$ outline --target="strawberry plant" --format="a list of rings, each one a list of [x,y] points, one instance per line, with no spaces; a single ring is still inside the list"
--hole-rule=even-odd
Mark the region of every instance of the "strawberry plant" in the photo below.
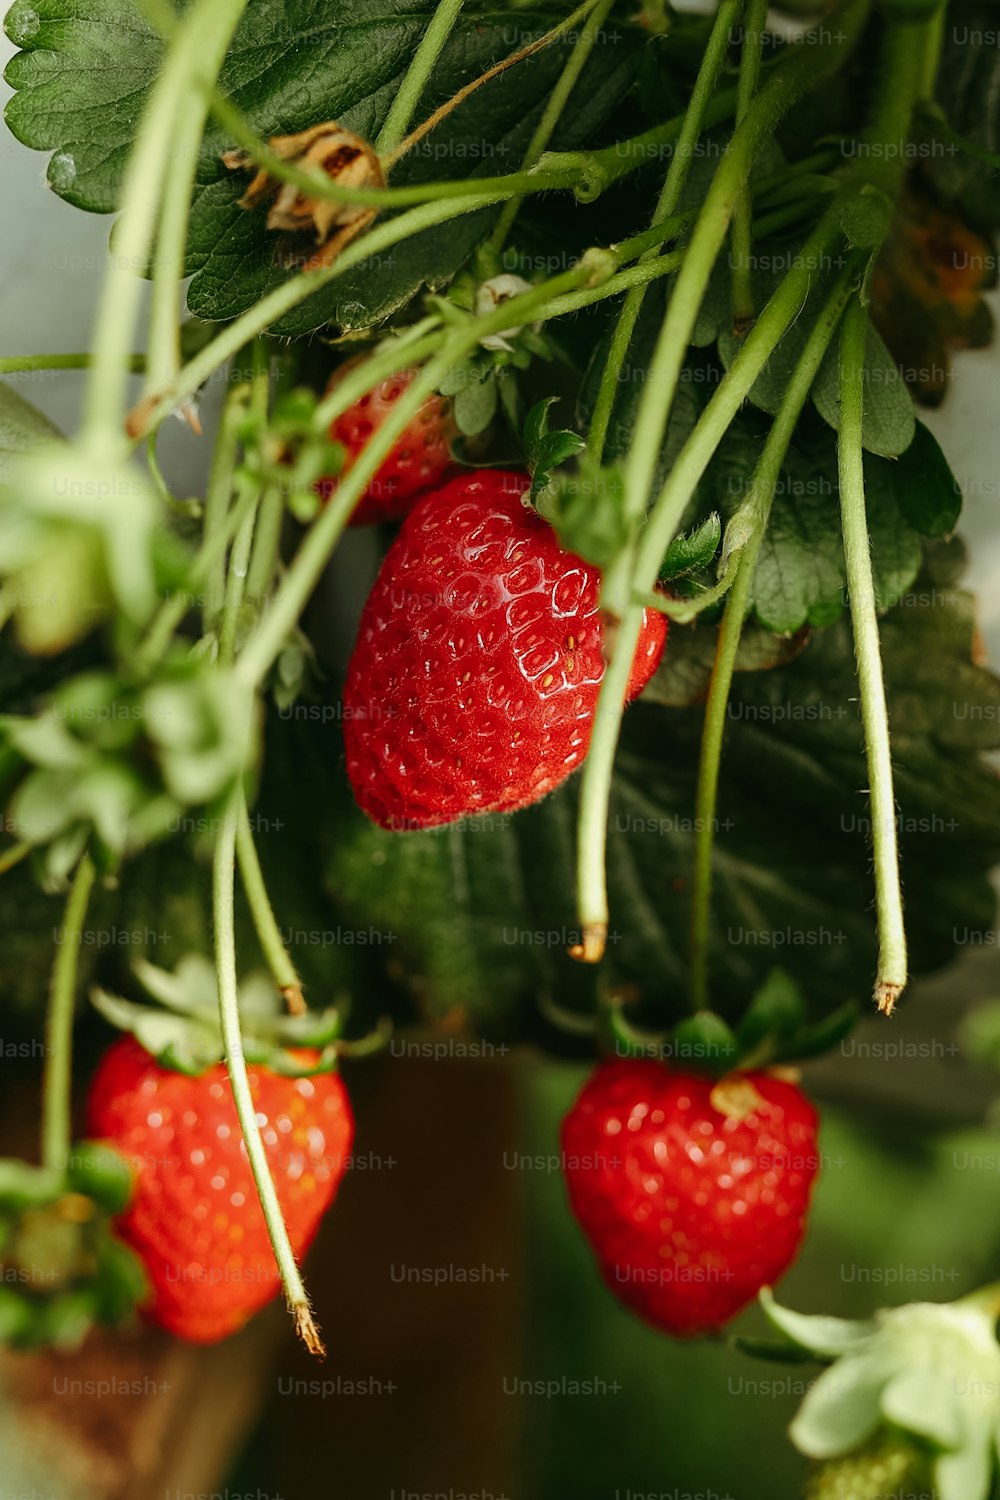
[[[697,15],[656,0],[584,0],[575,8],[454,1],[86,0],[13,0],[8,129],[47,158],[48,187],[76,209],[117,216],[90,349],[0,357],[0,375],[81,369],[86,383],[80,429],[64,435],[10,385],[0,385],[0,772],[4,801],[0,906],[10,930],[3,991],[12,1016],[32,1011],[49,978],[40,1163],[0,1162],[0,1262],[5,1271],[44,1258],[53,1282],[0,1300],[0,1337],[67,1348],[134,1311],[196,1343],[224,1339],[281,1289],[308,1349],[323,1352],[300,1264],[342,1177],[354,1132],[341,1061],[379,1049],[391,1029],[531,1045],[598,1064],[562,1127],[567,1198],[613,1295],[668,1336],[716,1334],[796,1260],[818,1171],[817,1113],[799,1086],[799,1064],[834,1049],[867,1011],[905,1032],[907,983],[953,959],[960,933],[992,934],[1000,788],[986,755],[1000,747],[1000,681],[984,666],[958,538],[962,488],[917,406],[940,403],[954,350],[989,343],[988,270],[998,224],[996,72],[977,0],[843,0],[769,16],[761,0],[725,0]],[[824,1374],[791,1436],[817,1464],[809,1493],[872,1496],[929,1474],[946,1500],[985,1500],[996,1480],[995,1419],[959,1406],[929,1422],[938,1354],[953,1375],[997,1363],[995,1301],[970,1289],[955,1311],[921,1305],[843,1329],[768,1307],[785,1343],[751,1352],[849,1365],[851,1398],[823,1409]],[[89,1084],[85,1143],[73,1146],[71,1046],[82,995],[118,1029]],[[162,440],[174,416],[195,431],[206,453],[200,494],[178,491]],[[130,965],[87,944],[97,914],[142,936]],[[148,921],[170,915],[155,967]],[[51,903],[65,904],[53,955]]]

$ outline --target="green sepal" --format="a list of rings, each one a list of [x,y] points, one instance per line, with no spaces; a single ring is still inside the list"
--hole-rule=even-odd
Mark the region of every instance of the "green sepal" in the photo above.
[[[659,576],[660,582],[668,582],[709,566],[716,555],[722,536],[722,523],[718,512],[713,511],[702,523],[687,534],[677,536],[671,543],[660,566]]]
[[[791,1343],[740,1335],[732,1337],[730,1341],[734,1348],[748,1356],[769,1362],[788,1364],[815,1363],[820,1357],[805,1349]]]
[[[766,1039],[785,1040],[800,1029],[805,1017],[805,1005],[799,988],[786,972],[777,968],[772,970],[764,984],[756,993],[740,1021],[737,1034],[744,1050],[749,1051],[761,1045]]]
[[[111,1025],[132,1035],[163,1067],[195,1077],[222,1061],[225,1054],[218,1007],[214,966],[200,954],[186,954],[171,973],[140,959],[133,965],[134,973],[158,1007],[132,1001],[95,987],[91,992],[92,1004]],[[239,1004],[246,1061],[287,1077],[306,1077],[336,1069],[337,1041],[344,1018],[335,1006],[294,1016],[285,1013],[278,989],[267,976],[254,972],[240,983]],[[314,1051],[319,1055],[309,1060],[293,1054],[300,1050]]]
[[[112,1215],[123,1212],[132,1194],[133,1179],[127,1163],[120,1154],[102,1142],[85,1140],[72,1145],[67,1167],[66,1182],[70,1190],[87,1196],[101,1208]]]
[[[759,1295],[760,1304],[769,1322],[793,1344],[821,1358],[835,1358],[863,1347],[877,1332],[876,1320],[848,1320],[825,1316],[800,1314],[776,1304],[770,1288],[763,1287]]]
[[[17,1159],[0,1159],[0,1212],[53,1203],[64,1190],[64,1174],[59,1170],[36,1167]]]
[[[742,1053],[738,1038],[726,1021],[712,1010],[702,1010],[680,1021],[669,1035],[666,1048],[667,1054],[704,1071],[714,1074],[724,1074],[732,1069]]]

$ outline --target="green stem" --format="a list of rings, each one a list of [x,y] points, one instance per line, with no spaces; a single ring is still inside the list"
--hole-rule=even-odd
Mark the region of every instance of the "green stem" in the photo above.
[[[50,1169],[65,1169],[69,1155],[71,1127],[72,1053],[74,1006],[83,926],[96,872],[90,856],[85,854],[79,864],[67,898],[61,931],[60,946],[55,958],[50,985],[46,1035],[46,1055],[43,1084],[41,1155],[43,1166]]]
[[[613,765],[629,674],[643,620],[642,606],[632,602],[635,595],[653,590],[661,563],[690,498],[728,427],[769,357],[805,301],[810,286],[824,264],[827,250],[840,233],[832,211],[800,250],[793,265],[752,328],[678,456],[640,538],[632,591],[617,633],[614,652],[602,683],[587,757],[583,765],[577,840],[577,900],[583,940],[575,956],[594,963],[603,955],[608,923],[608,907],[605,854]]]
[[[504,198],[519,194],[571,187],[579,169],[575,162],[567,162],[545,174],[524,171],[497,176],[379,188],[350,187],[336,182],[318,168],[305,167],[277,155],[252,128],[243,115],[227,97],[216,92],[212,97],[211,110],[217,121],[254,164],[266,170],[269,176],[294,186],[307,196],[318,200],[372,207],[378,209],[418,205],[450,198],[459,198],[498,188]]]
[[[730,240],[733,325],[739,336],[748,328],[753,316],[753,298],[751,282],[752,230],[752,194],[749,178],[744,184],[734,208]],[[744,28],[737,93],[736,124],[742,123],[757,91],[769,0],[749,0]]]
[[[240,794],[236,835],[236,853],[241,879],[264,956],[277,986],[281,991],[291,1012],[300,1015],[306,1008],[300,979],[285,945],[273,911],[256,848],[245,797]]]
[[[464,0],[439,0],[438,6],[417,49],[391,105],[375,144],[376,151],[381,155],[389,155],[395,150],[405,135],[416,107],[430,79],[434,67],[448,39],[461,11]]]
[[[7,848],[0,856],[0,875],[5,874],[30,854],[35,846],[30,842],[25,840],[14,844]]]
[[[732,138],[714,176],[697,221],[655,345],[636,418],[633,441],[625,467],[624,490],[631,517],[637,524],[647,505],[666,427],[690,338],[719,251],[724,241],[733,209],[762,143],[771,136],[790,106],[842,63],[857,41],[868,12],[868,0],[846,0],[831,15],[822,42],[811,48],[792,49],[758,92]],[[613,615],[620,615],[627,606],[632,593],[627,569],[623,564],[605,579],[604,603]]]
[[[202,384],[225,362],[308,297],[372,256],[426,229],[497,202],[504,195],[492,190],[452,203],[427,203],[373,228],[361,239],[347,246],[334,264],[297,274],[260,300],[245,313],[221,329],[209,345],[184,366],[176,380],[159,394],[159,398],[145,414],[150,426],[195,394]]]
[[[251,389],[249,381],[239,380],[231,383],[224,405],[207,485],[200,557],[207,555],[212,560],[204,563],[207,601],[202,613],[205,627],[210,628],[222,606],[226,588],[225,547],[215,546],[215,539],[223,534],[233,495],[234,475],[239,449],[239,430],[245,418]]]
[[[224,518],[222,526],[206,539],[191,562],[186,579],[186,587],[165,599],[136,652],[133,661],[134,669],[141,674],[148,672],[163,656],[185,615],[195,604],[195,594],[217,562],[224,566],[226,551],[256,504],[256,495],[248,489]],[[208,598],[202,609],[203,618],[217,615],[225,595],[225,572],[216,594],[207,589]]]
[[[749,607],[755,569],[782,466],[798,419],[863,266],[863,258],[854,257],[839,277],[790,376],[786,391],[771,427],[753,477],[750,494],[745,504],[745,537],[719,634],[705,712],[695,806],[695,849],[691,928],[691,1008],[696,1011],[708,1008],[708,969],[711,905],[712,865],[721,752],[730,693],[743,626]]]
[[[146,373],[143,388],[145,396],[152,394],[174,377],[180,365],[179,302],[180,288],[184,280],[189,218],[202,137],[209,112],[210,99],[246,0],[231,0],[227,18],[225,5],[215,7],[223,11],[222,23],[209,31],[192,67],[185,96],[178,101],[175,119],[183,126],[174,132],[174,139],[161,164],[162,193],[154,254]],[[170,40],[168,49],[181,44]]]
[[[846,315],[841,344],[840,378],[839,481],[844,551],[869,781],[878,936],[878,959],[874,995],[879,1010],[889,1015],[907,982],[907,948],[899,870],[895,802],[887,704],[882,669],[876,601],[865,500],[862,435],[867,316],[859,299],[853,300]]]
[[[410,150],[478,89],[510,68],[543,50],[582,21],[594,3],[594,0],[584,0],[579,6],[542,36],[499,62],[465,86],[439,107],[415,129],[391,152],[385,154],[385,165],[392,165]]]
[[[191,79],[199,77],[208,59],[218,59],[219,67],[247,0],[195,0],[170,44],[139,125],[136,143],[129,159],[122,188],[122,201],[126,206],[119,222],[114,262],[104,281],[93,341],[93,365],[87,393],[82,437],[97,448],[124,451],[125,441],[121,426],[131,339],[144,286],[137,268],[147,265],[159,206],[164,163],[172,150],[181,114],[192,88]]]
[[[458,327],[400,397],[384,422],[380,425],[309,530],[263,618],[241,652],[235,671],[242,681],[256,685],[262,681],[310,597],[334,547],[362,493],[410,420],[448,372],[488,334],[518,323],[531,321],[550,298],[599,277],[603,268],[614,264],[610,252],[599,252],[552,281],[504,302],[489,314]]]
[[[17,373],[46,370],[70,370],[91,368],[94,356],[90,353],[68,353],[66,354],[42,354],[15,356],[0,358],[0,376]],[[145,355],[131,354],[125,357],[126,368],[133,373],[142,373],[145,368]]]
[[[657,222],[674,214],[689,171],[693,152],[698,141],[726,54],[732,29],[742,8],[743,0],[723,0],[716,15],[687,110],[684,115],[663,188],[653,218]],[[626,297],[615,327],[589,429],[588,450],[596,463],[601,461],[621,374],[645,297],[645,286],[637,285]],[[645,254],[650,257],[656,254],[659,245],[654,245]],[[635,515],[638,509],[626,499],[630,514]],[[628,567],[627,553],[623,563]]]
[[[547,102],[541,118],[531,138],[522,163],[522,171],[535,166],[548,144],[568,102],[569,98],[598,39],[602,28],[615,0],[595,0],[573,47],[569,58]],[[490,249],[499,257],[523,200],[520,196],[511,199],[505,204],[489,242]]]
[[[235,797],[224,819],[213,857],[213,914],[219,1006],[225,1054],[235,1106],[265,1221],[289,1307],[298,1332],[311,1353],[322,1355],[324,1350],[312,1316],[309,1301],[290,1240],[263,1143],[247,1070],[240,1024],[234,912],[234,867],[240,803]]]
[[[260,502],[246,582],[246,597],[258,609],[270,590],[278,557],[285,510],[285,497],[278,485],[272,485],[265,492]]]

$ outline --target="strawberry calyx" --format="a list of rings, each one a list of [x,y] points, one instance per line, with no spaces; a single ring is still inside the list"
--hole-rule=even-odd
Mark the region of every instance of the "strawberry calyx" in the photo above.
[[[115,1328],[129,1321],[135,1308],[147,1296],[147,1283],[140,1259],[111,1233],[111,1218],[126,1208],[133,1186],[128,1166],[116,1152],[99,1143],[85,1141],[72,1146],[64,1168],[37,1167],[15,1159],[0,1159],[0,1342],[20,1348],[51,1346],[67,1349],[76,1348],[94,1324]]]
[[[759,1341],[735,1340],[744,1352],[772,1359],[809,1357],[828,1366],[809,1390],[789,1430],[794,1446],[819,1464],[811,1493],[814,1497],[843,1496],[864,1500],[887,1491],[879,1488],[889,1457],[908,1481],[926,1459],[939,1500],[987,1500],[1000,1471],[1000,1343],[997,1336],[1000,1284],[948,1304],[918,1303],[878,1311],[871,1320],[858,1321],[799,1314],[777,1305],[767,1287],[759,1293],[763,1310],[782,1339],[765,1347]]]
[[[774,968],[754,996],[740,1020],[733,1025],[714,1010],[702,1009],[660,1032],[644,1031],[625,1015],[628,998],[614,994],[601,1008],[596,1030],[605,1050],[619,1056],[645,1057],[684,1065],[716,1077],[776,1067],[821,1054],[837,1044],[850,1030],[857,1018],[857,1006],[852,1002],[817,1020],[810,1018],[801,990],[783,970]]]
[[[90,999],[105,1021],[130,1034],[165,1068],[196,1077],[225,1058],[218,1008],[215,971],[211,963],[201,955],[189,954],[182,958],[173,973],[138,959],[133,965],[134,974],[155,1004],[139,1003],[94,987]],[[280,992],[269,978],[259,973],[249,975],[240,985],[240,1009],[244,1051],[247,1062],[287,1077],[306,1077],[336,1069],[343,1016],[336,1006],[290,1014],[284,1010]]]

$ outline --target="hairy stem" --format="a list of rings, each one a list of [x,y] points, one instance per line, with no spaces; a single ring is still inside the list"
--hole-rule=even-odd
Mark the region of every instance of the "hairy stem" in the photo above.
[[[406,133],[415,109],[430,79],[434,67],[460,14],[464,0],[439,0],[438,6],[416,51],[391,105],[375,144],[376,151],[381,155],[390,155],[397,147]]]
[[[229,0],[229,6],[215,5],[223,14],[220,22],[209,31],[191,66],[186,90],[177,103],[175,125],[180,124],[161,163],[162,192],[154,256],[147,361],[143,391],[148,396],[172,379],[180,367],[179,304],[180,288],[185,275],[188,224],[202,137],[209,112],[210,100],[230,42],[247,0]],[[183,43],[169,41],[169,49]]]
[[[659,453],[691,334],[717,256],[726,235],[732,211],[763,141],[769,138],[792,103],[841,64],[855,44],[868,13],[868,0],[846,0],[831,16],[824,40],[811,48],[790,49],[790,55],[779,64],[753,100],[742,123],[736,129],[705,198],[654,349],[637,414],[633,440],[625,468],[625,491],[633,518],[639,520],[648,502]],[[619,567],[605,580],[604,603],[613,615],[621,615],[631,595],[627,568]]]
[[[392,151],[385,155],[386,166],[394,164],[478,89],[510,68],[543,50],[582,21],[594,5],[595,0],[585,0],[582,4],[542,36],[496,64],[458,91],[412,132]]]
[[[664,184],[654,215],[654,223],[674,213],[689,172],[692,155],[704,125],[706,115],[726,53],[732,28],[739,16],[743,0],[724,0],[717,12],[690,100],[681,125]],[[626,296],[615,327],[589,429],[587,449],[596,462],[601,459],[620,378],[645,296],[645,285],[637,285]],[[654,256],[662,241],[648,248],[643,258]],[[636,506],[630,504],[626,491],[630,512],[636,514]],[[642,509],[643,500],[639,496],[638,505]]]
[[[754,573],[780,473],[796,424],[864,263],[853,256],[836,284],[812,330],[792,374],[753,475],[750,494],[745,505],[746,539],[742,548],[718,638],[704,719],[695,807],[695,851],[691,927],[691,992],[692,1010],[707,1009],[712,873],[718,787],[724,730],[739,644],[751,596]]]
[[[752,193],[748,179],[740,192],[734,207],[730,238],[733,326],[740,337],[753,319],[753,297],[751,283],[752,230]],[[757,91],[769,0],[748,0],[743,36],[737,96],[736,120],[738,126],[743,120]]]
[[[325,1351],[313,1319],[304,1283],[292,1248],[259,1127],[245,1059],[240,1022],[234,912],[234,864],[239,815],[239,799],[235,797],[224,819],[213,857],[213,915],[219,1008],[225,1055],[236,1110],[264,1217],[288,1304],[299,1333],[310,1352],[322,1356]]]
[[[122,202],[126,205],[118,226],[115,259],[104,281],[93,341],[93,361],[84,414],[83,440],[103,450],[124,450],[121,420],[133,331],[143,291],[141,272],[148,262],[159,207],[164,163],[170,154],[180,115],[192,89],[192,79],[210,71],[209,60],[217,59],[216,74],[247,0],[195,0],[168,46],[163,67],[154,84],[127,167],[122,190]]]
[[[426,229],[499,201],[503,193],[492,191],[471,196],[453,203],[428,203],[373,228],[361,239],[348,246],[332,265],[297,274],[260,300],[245,313],[223,328],[209,344],[184,366],[176,380],[159,393],[159,398],[144,414],[147,429],[196,392],[212,373],[256,337],[314,293],[370,257]]]
[[[64,370],[87,369],[93,365],[93,355],[89,353],[69,353],[65,354],[43,354],[16,356],[0,358],[0,376],[17,373],[47,370]],[[130,373],[142,373],[145,368],[145,356],[138,354],[126,355],[126,367]]]
[[[802,306],[810,286],[825,265],[829,247],[839,235],[836,219],[832,214],[810,237],[747,337],[678,456],[640,540],[633,584],[635,594],[653,590],[662,560],[690,498],[734,416],[772,352]],[[642,623],[642,605],[633,603],[633,592],[618,627],[615,650],[601,685],[589,749],[583,766],[577,840],[577,902],[583,941],[573,956],[597,963],[603,955],[608,923],[608,907],[605,854],[613,764],[630,669]]]
[[[879,632],[865,500],[862,435],[867,314],[858,298],[848,308],[842,335],[840,369],[839,486],[845,559],[869,780],[878,937],[878,959],[874,995],[879,1010],[889,1015],[907,982],[907,950],[897,842],[895,802],[888,715],[880,651]]]
[[[66,1169],[70,1144],[73,1024],[77,978],[83,926],[96,872],[90,855],[85,853],[78,866],[66,902],[59,943],[51,978],[46,1029],[46,1055],[43,1084],[41,1152],[42,1166],[52,1169]]]
[[[522,171],[535,166],[548,144],[577,82],[600,35],[600,32],[615,0],[596,0],[582,27],[558,82],[547,100],[543,113],[529,143],[522,164]],[[511,199],[505,204],[489,242],[490,247],[495,254],[500,255],[523,199],[519,196]]]
[[[285,945],[270,901],[255,844],[245,797],[242,793],[239,798],[236,834],[236,854],[241,879],[263,953],[275,982],[285,999],[291,1014],[303,1014],[306,1008],[301,981]]]

